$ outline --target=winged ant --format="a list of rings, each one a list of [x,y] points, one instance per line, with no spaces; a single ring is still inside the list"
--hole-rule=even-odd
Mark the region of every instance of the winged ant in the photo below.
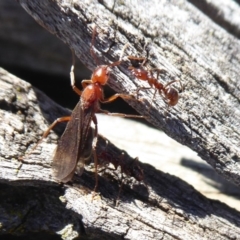
[[[98,185],[98,181],[97,166],[98,164],[96,151],[96,147],[98,135],[98,126],[96,113],[101,113],[113,116],[118,116],[132,118],[144,118],[143,116],[135,115],[128,115],[121,113],[111,113],[100,108],[100,103],[108,103],[113,101],[118,98],[127,99],[134,99],[131,95],[117,93],[108,98],[104,98],[103,86],[108,82],[110,71],[113,67],[120,65],[122,61],[122,56],[125,49],[123,48],[122,53],[119,60],[110,64],[97,66],[93,72],[90,80],[82,80],[82,91],[75,84],[75,74],[74,76],[75,58],[74,52],[72,49],[72,64],[70,73],[71,85],[73,89],[80,97],[80,99],[76,106],[73,110],[71,116],[67,116],[56,119],[44,133],[42,137],[28,155],[32,153],[42,141],[43,139],[47,137],[52,129],[60,122],[68,122],[64,132],[59,141],[53,158],[52,167],[53,173],[56,180],[65,183],[71,180],[75,172],[76,168],[78,168],[78,174],[81,175],[84,169],[85,162],[90,159],[91,155],[93,154],[95,169],[96,182],[94,190],[95,191]],[[93,49],[96,32],[96,27],[94,27],[92,37],[90,52],[97,65],[97,57]],[[92,121],[95,126],[94,131],[90,126]]]

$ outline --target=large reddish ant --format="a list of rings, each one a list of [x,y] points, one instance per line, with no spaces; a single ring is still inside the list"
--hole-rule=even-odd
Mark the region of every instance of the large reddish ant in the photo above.
[[[70,73],[71,85],[74,91],[80,96],[80,100],[72,112],[71,116],[67,116],[56,119],[44,133],[40,140],[31,152],[38,146],[43,139],[47,137],[51,130],[60,122],[68,122],[65,130],[60,139],[53,158],[52,168],[55,178],[59,181],[65,183],[71,180],[77,167],[78,167],[79,175],[81,175],[83,171],[85,162],[90,158],[93,152],[96,178],[96,184],[94,190],[96,190],[98,183],[97,167],[98,161],[97,163],[96,147],[98,135],[98,127],[96,113],[103,113],[108,115],[115,116],[139,118],[143,118],[143,116],[133,115],[128,115],[120,113],[111,113],[105,110],[102,110],[99,103],[109,103],[120,97],[124,99],[132,99],[132,96],[118,93],[108,98],[104,98],[103,87],[107,82],[109,78],[110,69],[121,64],[124,48],[119,60],[110,64],[97,66],[93,72],[90,80],[83,80],[82,83],[83,90],[81,90],[75,86],[75,74],[74,76],[75,56],[72,49],[72,64]],[[97,58],[93,49],[96,32],[96,26],[93,30],[90,53],[97,63]],[[92,120],[95,126],[94,134],[92,131],[90,125]]]
[[[148,70],[144,68],[144,66],[147,60],[147,58],[141,58],[132,56],[128,56],[129,61],[130,60],[140,61],[143,63],[139,66],[141,67],[134,68],[136,67],[130,66],[129,68],[134,76],[140,80],[146,81],[150,84],[150,88],[155,88],[154,98],[157,91],[166,99],[169,106],[175,106],[178,102],[179,98],[179,94],[178,90],[171,86],[173,83],[178,82],[180,83],[182,89],[183,89],[182,84],[180,80],[173,80],[168,83],[165,85],[158,81],[158,78],[161,73],[165,73],[167,71],[164,69],[154,69]],[[137,90],[137,95],[140,90],[145,89],[150,89],[142,87]],[[154,72],[157,72],[157,77],[154,77]]]

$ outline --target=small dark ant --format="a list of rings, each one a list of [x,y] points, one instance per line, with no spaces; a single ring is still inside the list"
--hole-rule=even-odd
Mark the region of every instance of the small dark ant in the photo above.
[[[115,170],[119,167],[121,167],[121,173],[134,178],[138,181],[143,181],[144,177],[143,171],[139,164],[139,161],[137,157],[133,159],[131,157],[130,158],[126,152],[122,151],[121,154],[117,154],[119,156],[115,158],[116,154],[110,149],[112,148],[109,146],[113,145],[106,140],[105,139],[106,145],[106,146],[103,150],[97,149],[99,162],[99,165],[109,164],[110,163],[114,166]]]
[[[75,77],[74,73],[75,59],[74,51],[72,49],[72,64],[70,73],[71,85],[74,91],[80,96],[80,100],[72,112],[71,116],[67,116],[56,119],[44,133],[42,137],[29,154],[40,144],[43,139],[47,137],[52,129],[60,122],[68,122],[67,126],[58,143],[53,160],[52,167],[55,178],[59,181],[65,183],[71,180],[75,172],[76,168],[78,168],[78,174],[81,175],[84,169],[85,162],[89,159],[93,152],[96,180],[94,191],[96,190],[98,183],[97,166],[98,164],[96,152],[96,147],[98,136],[98,127],[96,113],[102,113],[113,116],[117,116],[133,118],[143,118],[143,116],[133,115],[128,115],[120,113],[111,113],[105,110],[102,110],[99,103],[109,103],[120,97],[124,99],[133,99],[132,96],[118,93],[108,98],[104,98],[103,87],[109,79],[110,69],[121,64],[122,60],[122,56],[125,49],[124,47],[119,60],[110,64],[97,66],[93,72],[90,80],[83,80],[82,83],[83,90],[81,90],[75,86]],[[93,49],[94,41],[96,33],[96,27],[94,27],[92,37],[90,52],[97,64],[97,58]],[[95,126],[94,132],[92,131],[90,125],[92,120]]]
[[[103,137],[101,136],[100,141],[101,139],[100,144],[97,145],[97,150],[98,163],[100,166],[104,166],[111,163],[114,167],[115,171],[119,166],[121,169],[121,183],[117,199],[116,200],[116,205],[118,205],[118,202],[122,188],[123,184],[124,176],[124,173],[126,176],[135,178],[139,182],[143,181],[144,177],[143,169],[141,167],[139,161],[137,157],[133,159],[124,151],[122,151],[119,154],[120,150],[115,150],[116,147],[111,143]],[[102,146],[104,145],[101,141],[105,141],[105,147]],[[103,168],[101,171],[106,169],[107,168]]]
[[[140,61],[143,63],[138,67],[134,68],[136,67],[130,66],[129,68],[134,76],[140,80],[146,81],[150,84],[150,88],[146,88],[142,87],[137,90],[137,96],[139,92],[139,91],[145,89],[155,88],[154,98],[157,91],[158,91],[160,95],[163,95],[167,102],[169,106],[175,106],[178,102],[179,98],[179,94],[178,90],[171,86],[173,83],[178,82],[180,83],[182,89],[183,89],[182,84],[180,80],[173,80],[168,83],[165,85],[158,81],[158,78],[161,73],[165,73],[167,71],[164,69],[157,69],[157,68],[149,70],[145,69],[144,66],[147,60],[147,58],[136,57],[132,56],[128,56],[129,61],[130,60]],[[154,72],[157,72],[157,77],[154,77]]]

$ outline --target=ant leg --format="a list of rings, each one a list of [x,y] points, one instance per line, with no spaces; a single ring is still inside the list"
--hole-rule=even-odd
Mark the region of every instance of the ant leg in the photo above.
[[[80,97],[82,92],[79,88],[76,87],[75,82],[75,72],[74,74],[75,68],[75,54],[73,49],[71,49],[72,55],[72,65],[70,71],[70,78],[71,84],[73,91],[75,91]]]
[[[85,89],[87,85],[92,84],[92,81],[90,80],[82,80],[81,84],[82,84],[83,89]]]
[[[128,99],[132,99],[133,101],[133,97],[132,95],[124,94],[117,93],[115,94],[110,97],[106,99],[101,99],[100,102],[103,103],[109,103],[117,99],[117,98]]]
[[[119,60],[108,65],[106,66],[111,67],[112,67],[120,65],[122,61],[124,53],[126,49],[129,45],[127,42],[123,47],[123,48],[120,55]]]
[[[75,55],[74,50],[71,49],[72,53],[72,64],[70,72],[70,77],[72,89],[73,89],[80,97],[82,93],[82,89],[81,91],[80,89],[76,87],[75,82],[75,73],[74,75],[75,67]],[[83,89],[88,85],[92,83],[91,80],[83,80],[81,84],[82,84]]]
[[[97,33],[96,29],[96,25],[93,30],[91,45],[90,52],[95,61],[96,65],[99,66],[99,63],[95,52],[93,48],[94,44],[95,37]],[[111,67],[119,65],[122,61],[123,55],[125,51],[125,49],[129,46],[128,42],[127,44],[125,44],[123,48],[120,56],[119,61],[113,62],[113,63],[108,65],[108,67]]]
[[[139,95],[139,91],[143,90],[147,90],[153,88],[151,87],[139,87],[136,92],[137,96],[137,100],[139,100],[138,95]]]
[[[150,117],[150,107],[154,106],[153,105],[153,103],[155,99],[157,91],[157,89],[155,89],[153,96],[151,100],[151,102],[148,107],[148,114]]]
[[[168,83],[163,87],[166,88],[170,85],[176,82],[180,82],[179,83],[181,87],[182,92],[183,90],[183,86],[181,80],[177,79],[173,80]]]
[[[125,94],[121,94],[117,93],[110,97],[109,98],[100,100],[102,104],[103,103],[107,103],[111,102],[120,97],[123,99],[133,99],[132,96]],[[135,115],[131,115],[120,113],[112,113],[105,110],[99,109],[98,112],[101,113],[102,113],[113,116],[118,116],[128,118],[144,118],[144,116]]]
[[[100,109],[99,108],[98,113],[102,113],[110,116],[115,116],[127,118],[145,118],[144,116],[138,115],[125,114],[121,113],[113,113],[106,110]]]
[[[149,71],[153,72],[157,72],[157,80],[159,76],[161,73],[167,73],[167,70],[163,68],[162,69],[158,68],[154,68]]]
[[[138,88],[136,94],[137,92],[137,100],[142,101],[143,98],[139,99],[139,95],[138,97],[139,93],[139,91],[144,90],[152,89],[152,87],[140,87]],[[146,108],[148,108],[148,115],[147,113],[148,117],[150,114],[150,106],[154,105],[153,104],[153,99],[154,101],[156,94],[157,90],[156,88],[152,98],[150,105]]]
[[[43,140],[43,139],[47,137],[52,129],[59,123],[63,122],[70,121],[71,117],[69,116],[64,116],[66,117],[62,117],[55,120],[44,133],[41,138],[38,142],[28,154],[24,156],[19,158],[19,160],[23,160],[23,158],[25,158],[30,155],[32,154],[32,153],[39,145]]]

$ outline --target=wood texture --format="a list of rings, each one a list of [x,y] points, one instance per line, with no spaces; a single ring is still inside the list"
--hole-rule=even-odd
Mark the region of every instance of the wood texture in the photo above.
[[[162,77],[163,82],[177,77],[185,84],[179,103],[176,107],[168,109],[161,96],[152,101],[153,91],[141,91],[143,100],[130,102],[140,113],[146,116],[148,121],[179,142],[188,146],[195,151],[220,174],[233,183],[239,185],[240,179],[239,152],[240,142],[239,126],[240,114],[239,109],[240,87],[238,79],[240,52],[236,28],[232,33],[234,37],[223,29],[227,25],[219,26],[210,19],[186,1],[165,2],[161,1],[116,2],[114,10],[112,11],[113,2],[79,1],[35,1],[19,0],[20,5],[42,26],[73,48],[82,62],[92,70],[96,65],[89,52],[93,26],[97,24],[98,32],[95,46],[100,63],[108,63],[117,60],[124,43],[130,43],[125,55],[145,55],[144,46],[148,43],[150,54],[148,63],[150,67],[165,68],[169,73]],[[131,183],[124,186],[118,208],[112,203],[118,195],[117,183],[113,176],[101,178],[100,192],[102,197],[92,200],[88,190],[94,187],[94,178],[92,172],[88,170],[82,178],[76,177],[74,185],[65,187],[65,196],[68,212],[75,219],[56,227],[59,229],[64,229],[76,220],[83,223],[69,228],[69,232],[83,234],[83,225],[88,237],[96,238],[104,235],[106,239],[226,239],[237,239],[239,234],[239,213],[220,203],[206,199],[187,184],[177,178],[161,172],[148,165],[143,165],[147,187],[140,183],[134,183],[130,191]],[[14,180],[20,186],[35,186],[34,190],[38,189],[37,185],[41,186],[35,198],[43,199],[42,202],[47,205],[46,196],[52,194],[41,190],[44,185],[49,186],[53,196],[49,201],[53,204],[59,194],[59,189],[55,191],[50,171],[51,157],[55,144],[44,142],[41,146],[44,151],[40,151],[21,165],[16,159],[20,152],[24,153],[31,143],[36,142],[41,132],[47,128],[46,120],[52,122],[56,117],[67,114],[64,110],[26,83],[21,82],[2,70],[1,105],[2,113],[1,138],[1,181],[12,185]],[[138,86],[149,86],[133,78],[127,68],[130,63],[126,61],[118,68],[114,69],[109,85],[118,92],[134,93]],[[35,215],[37,207],[28,211],[24,207],[19,221],[24,228],[24,219],[29,219],[29,212]],[[21,231],[16,226],[16,222],[12,221],[15,225],[5,221],[3,225],[14,226],[17,234]],[[231,9],[235,13],[239,12],[239,7],[236,3]],[[49,219],[48,231],[56,232]],[[9,214],[3,219],[14,219],[15,215]],[[44,219],[39,220],[32,218],[31,221],[42,222]],[[42,115],[36,103],[40,102]],[[13,208],[10,203],[4,210]],[[53,219],[58,219],[57,213]],[[70,233],[68,238],[74,238]],[[50,205],[47,209],[54,209]],[[18,191],[27,191],[25,188]],[[231,1],[226,1],[230,6]],[[225,22],[230,20],[224,18]]]
[[[78,237],[90,239],[182,239],[237,239],[240,233],[240,213],[224,204],[217,201],[207,199],[188,184],[179,178],[156,169],[148,164],[138,163],[144,172],[144,182],[139,182],[125,175],[123,187],[119,195],[121,175],[119,171],[109,170],[99,174],[99,194],[93,195],[92,190],[95,184],[94,168],[87,166],[82,176],[74,176],[72,183],[60,186],[53,180],[51,168],[52,155],[56,146],[57,133],[61,133],[65,126],[60,126],[30,155],[25,157],[22,163],[17,158],[24,154],[27,148],[31,150],[43,130],[45,130],[53,118],[69,114],[69,111],[56,104],[44,94],[27,83],[1,69],[0,74],[0,111],[2,122],[0,126],[0,179],[1,183],[0,200],[1,223],[2,225],[1,234],[28,236],[33,232],[54,234],[59,234],[62,239],[74,239]],[[121,151],[112,146],[112,155],[113,159],[119,158]],[[101,152],[106,143],[99,137],[99,143],[104,146],[99,148]],[[124,161],[132,160],[128,157]]]
[[[141,93],[145,101],[129,103],[143,115],[147,115],[147,120],[176,140],[190,147],[227,179],[239,185],[239,130],[238,126],[239,120],[239,82],[237,81],[239,65],[239,42],[227,33],[214,24],[190,5],[176,2],[174,5],[161,3],[140,1],[138,6],[132,2],[127,5],[122,3],[115,5],[114,14],[110,10],[111,6],[110,1],[107,5],[90,1],[83,2],[65,1],[63,6],[57,1],[42,1],[38,3],[34,1],[19,1],[22,5],[41,25],[54,34],[75,50],[76,54],[90,69],[94,68],[95,64],[89,52],[89,46],[93,25],[97,25],[100,32],[96,41],[99,59],[104,63],[117,60],[119,50],[127,43],[131,44],[125,54],[132,55],[144,55],[143,47],[148,41],[150,50],[149,64],[153,67],[166,68],[171,76],[181,79],[185,87],[178,105],[168,111],[160,95],[152,104],[152,91]],[[119,71],[115,71],[109,84],[115,91],[132,93],[136,91],[136,87],[143,84],[132,77],[124,64]],[[95,16],[98,11],[101,16]],[[148,9],[147,13],[144,9]]]

